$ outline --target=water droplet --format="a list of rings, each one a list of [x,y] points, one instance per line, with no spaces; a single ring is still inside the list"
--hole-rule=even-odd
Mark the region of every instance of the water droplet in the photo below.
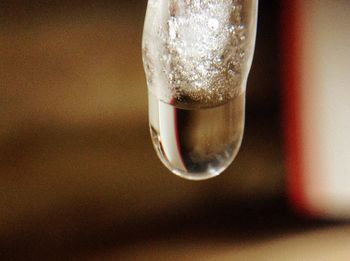
[[[193,180],[200,180],[210,178],[218,175],[227,168],[234,158],[239,148],[243,132],[244,118],[244,85],[249,70],[247,62],[252,54],[250,47],[255,39],[250,24],[256,21],[255,13],[248,9],[254,5],[245,5],[243,0],[150,0],[145,21],[143,44],[150,47],[150,52],[144,50],[143,55],[149,93],[149,119],[153,144],[159,157],[166,167],[179,176]]]
[[[175,174],[184,178],[192,180],[204,180],[218,175],[228,167],[235,157],[239,149],[242,140],[244,121],[244,106],[245,94],[243,93],[230,101],[219,106],[208,108],[185,109],[166,103],[149,93],[149,115],[152,140],[155,149],[159,157],[166,167]],[[222,100],[224,99],[221,95],[218,99]]]

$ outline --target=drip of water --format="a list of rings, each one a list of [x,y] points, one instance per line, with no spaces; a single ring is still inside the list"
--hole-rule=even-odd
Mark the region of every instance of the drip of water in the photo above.
[[[163,102],[151,93],[149,95],[149,110],[150,128],[153,145],[159,157],[166,167],[170,169],[173,173],[187,179],[194,180],[201,180],[210,178],[218,175],[230,165],[237,153],[241,143],[244,125],[244,110],[245,94],[243,93],[235,98],[224,104],[218,106],[212,107],[190,109],[182,108]]]
[[[218,175],[230,165],[238,151],[242,138],[244,125],[245,91],[248,74],[251,64],[255,40],[257,13],[257,0],[149,0],[146,15],[143,37],[143,59],[149,93],[149,117],[152,140],[156,151],[160,159],[173,173],[187,179],[196,180],[206,179]]]

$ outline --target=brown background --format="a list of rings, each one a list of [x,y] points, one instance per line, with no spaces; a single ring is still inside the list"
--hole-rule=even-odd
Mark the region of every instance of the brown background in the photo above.
[[[244,141],[238,157],[225,173],[215,179],[203,182],[191,182],[179,179],[165,169],[155,155],[149,137],[147,113],[147,92],[141,60],[141,38],[146,1],[8,1],[0,1],[0,256],[2,260],[64,260],[71,259],[87,260],[195,260],[207,258],[211,260],[231,260],[233,254],[239,260],[254,260],[265,255],[268,260],[276,260],[287,251],[305,246],[304,242],[316,242],[316,247],[331,232],[334,238],[344,239],[344,232],[321,229],[332,225],[298,218],[294,215],[287,203],[284,182],[283,125],[281,110],[279,66],[279,1],[261,1],[256,53],[247,91],[247,117]],[[304,235],[303,231],[315,230]]]

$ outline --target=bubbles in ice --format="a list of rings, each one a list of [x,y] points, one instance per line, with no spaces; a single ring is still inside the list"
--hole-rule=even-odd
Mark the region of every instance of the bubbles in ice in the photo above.
[[[171,13],[166,27],[168,32],[165,42],[167,54],[170,58],[164,64],[165,69],[174,97],[180,102],[189,102],[209,104],[232,98],[240,88],[242,63],[245,57],[244,47],[245,41],[245,29],[243,24],[241,15],[242,7],[241,1],[237,0],[199,0],[172,1]]]
[[[218,29],[219,25],[219,24],[218,20],[214,18],[210,18],[208,22],[208,27],[213,30],[214,30]]]
[[[241,91],[242,79],[242,72],[245,60],[246,36],[246,31],[242,16],[242,0],[169,0],[168,12],[165,22],[159,22],[157,28],[161,46],[159,53],[159,57],[154,59],[145,57],[151,68],[157,61],[164,76],[173,99],[180,104],[190,103],[209,106],[221,103],[234,97]],[[153,8],[160,10],[161,3]]]

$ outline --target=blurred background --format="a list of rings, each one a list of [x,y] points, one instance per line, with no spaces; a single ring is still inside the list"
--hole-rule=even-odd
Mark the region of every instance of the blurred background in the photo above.
[[[0,260],[261,260],[316,260],[325,241],[336,249],[350,243],[350,229],[339,223],[323,221],[297,216],[288,204],[286,188],[286,170],[283,135],[280,30],[280,0],[260,1],[256,50],[247,90],[247,110],[246,129],[240,153],[227,171],[217,178],[202,182],[189,182],[176,177],[165,169],[154,152],[149,135],[147,108],[147,89],[141,59],[141,40],[146,0],[97,1],[91,0],[56,1],[32,0],[2,0],[0,6]],[[342,251],[343,258],[350,253]]]

